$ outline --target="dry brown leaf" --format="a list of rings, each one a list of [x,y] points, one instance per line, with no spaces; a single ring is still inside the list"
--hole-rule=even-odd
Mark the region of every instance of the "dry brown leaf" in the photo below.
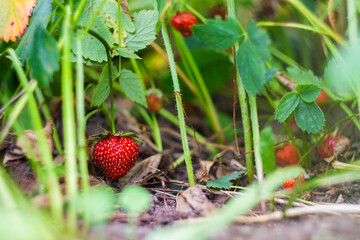
[[[212,161],[204,160],[200,160],[200,169],[198,169],[195,173],[195,178],[200,180],[199,181],[199,182],[203,183],[207,183],[205,182],[209,181],[209,173],[211,168],[214,164],[216,162]]]
[[[107,186],[107,185],[104,180],[98,177],[97,177],[90,175],[89,176],[89,182],[90,186]]]
[[[134,184],[138,183],[147,175],[158,171],[158,167],[160,163],[162,158],[162,154],[156,154],[140,162],[136,163],[135,163],[134,167],[130,169],[130,170],[124,177],[119,180],[119,184],[122,186]]]
[[[27,194],[32,194],[38,187],[38,182],[28,162],[24,161],[9,161],[7,166],[8,170],[16,183],[19,185],[20,189]]]
[[[198,185],[197,185],[190,187],[185,191],[181,193],[178,194],[177,199],[176,211],[186,213],[194,213],[204,215],[211,212],[215,210],[216,208],[214,204],[208,200],[205,194],[202,190],[202,187]]]
[[[33,160],[40,160],[41,156],[40,151],[44,151],[39,148],[37,139],[37,135],[35,131],[31,130],[26,130],[25,132],[24,130],[24,135],[18,137],[16,143],[21,149],[25,156],[29,158],[36,158]],[[52,136],[53,132],[53,122],[51,119],[47,121],[43,131],[45,135],[49,149],[52,152],[54,145]],[[31,155],[35,153],[35,156]]]
[[[10,161],[14,161],[19,160],[24,157],[23,153],[20,148],[20,147],[15,144],[17,143],[12,143],[7,149],[4,156],[3,160],[3,164],[4,166],[8,166],[8,164]]]

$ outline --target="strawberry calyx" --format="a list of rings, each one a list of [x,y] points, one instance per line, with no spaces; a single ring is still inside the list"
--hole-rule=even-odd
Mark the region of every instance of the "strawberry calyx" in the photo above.
[[[108,138],[112,136],[121,137],[127,137],[131,138],[136,142],[144,142],[138,138],[137,139],[136,133],[130,132],[125,133],[121,131],[119,132],[113,133],[109,131],[104,131],[104,132],[99,134],[93,135],[90,136],[88,140],[91,141],[99,141],[103,139]]]

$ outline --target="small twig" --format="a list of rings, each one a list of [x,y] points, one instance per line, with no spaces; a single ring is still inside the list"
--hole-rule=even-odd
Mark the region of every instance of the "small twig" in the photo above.
[[[292,79],[284,74],[280,72],[277,72],[275,76],[276,76],[276,77],[284,86],[288,88],[292,91],[295,92],[296,90],[296,84],[293,79]]]

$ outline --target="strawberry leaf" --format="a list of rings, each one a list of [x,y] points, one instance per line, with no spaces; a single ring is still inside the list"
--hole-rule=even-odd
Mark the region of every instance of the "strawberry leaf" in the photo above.
[[[275,171],[276,167],[275,148],[275,138],[271,127],[267,127],[262,130],[260,137],[260,146],[261,156],[263,163],[264,173],[269,174],[274,171]]]
[[[131,100],[144,106],[147,107],[147,105],[145,95],[145,89],[140,78],[134,73],[129,70],[125,69],[122,69],[120,79],[120,85],[125,95],[131,99]]]
[[[126,58],[135,59],[141,59],[140,57],[131,50],[127,48],[115,48],[115,51],[121,56]]]
[[[24,63],[26,58],[27,57],[28,57],[33,46],[34,41],[34,37],[36,30],[39,26],[46,28],[47,25],[49,20],[49,16],[51,13],[52,8],[51,3],[52,5],[52,0],[46,1],[48,0],[38,0],[33,12],[33,16],[31,18],[30,23],[17,48],[16,47],[16,52],[17,56],[19,56],[21,62]]]
[[[281,122],[285,121],[296,108],[298,106],[300,99],[299,95],[298,94],[294,92],[290,92],[290,93],[285,94],[280,101],[280,102],[275,112],[275,117]]]
[[[0,16],[0,40],[4,40],[5,42],[12,41],[16,41],[16,37],[20,37],[24,32],[29,22],[29,18],[35,5],[36,5],[36,0],[0,0],[1,11]]]
[[[31,77],[36,79],[39,83],[40,87],[49,87],[49,83],[52,78],[53,72],[58,71],[59,69],[59,53],[56,45],[56,41],[52,35],[51,35],[44,29],[40,25],[37,29],[35,33],[33,46],[31,49],[28,63],[31,70]]]
[[[271,60],[271,54],[269,48],[270,43],[270,39],[265,30],[261,29],[259,29],[255,22],[251,21],[250,21],[247,28],[249,38],[251,42],[255,48],[258,54],[262,59],[267,60]]]
[[[110,93],[110,89],[108,73],[108,64],[106,64],[103,69],[101,75],[99,82],[94,90],[91,102],[91,106],[95,106],[97,107],[101,105],[108,97]],[[112,69],[113,82],[118,76],[118,72],[115,66],[111,65]]]
[[[315,101],[319,95],[321,89],[314,85],[308,84],[301,84],[296,86],[296,90],[300,95],[301,98],[306,102],[310,103]]]
[[[312,102],[313,103],[308,103],[300,99],[298,106],[295,110],[295,118],[298,125],[301,129],[310,133],[315,133],[323,129],[325,119],[323,113],[316,103]]]
[[[154,10],[143,10],[134,14],[134,18],[135,32],[133,33],[129,33],[126,39],[125,38],[125,43],[126,47],[136,52],[137,51],[143,49],[147,46],[153,41],[155,40],[156,36],[156,25],[158,21],[158,12]]]
[[[237,64],[237,68],[239,72],[246,90],[251,95],[256,95],[257,93],[264,92],[265,88],[264,85],[266,81],[265,76],[265,69],[264,65],[260,61],[261,59],[257,53],[255,48],[250,41],[244,41],[240,46],[237,53],[236,58]]]
[[[300,69],[300,68],[296,66],[292,66],[292,67],[286,69],[287,71],[287,75],[294,80],[296,84],[311,84],[320,87],[322,86],[320,79],[316,76],[315,76],[311,70],[304,71]]]
[[[197,37],[207,45],[212,48],[216,50],[221,51],[225,50],[233,45],[241,38],[242,34],[241,30],[236,20],[232,18],[228,18],[226,22],[218,18],[214,20],[207,20],[206,24],[196,25],[192,26],[193,32],[196,37]]]
[[[248,173],[245,171],[240,171],[226,176],[224,176],[216,180],[212,181],[208,181],[206,185],[207,187],[218,188],[230,189],[230,188],[232,184],[230,181],[237,179],[242,174]]]

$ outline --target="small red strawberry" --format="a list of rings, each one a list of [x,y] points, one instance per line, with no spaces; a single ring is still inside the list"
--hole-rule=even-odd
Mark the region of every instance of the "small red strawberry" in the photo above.
[[[100,167],[106,176],[112,179],[117,179],[125,176],[135,163],[138,157],[139,151],[139,147],[135,142],[133,138],[129,137],[119,136],[112,136],[101,139],[96,145],[93,150],[93,155],[95,164]]]
[[[331,98],[327,95],[325,91],[321,90],[319,95],[317,99],[316,98],[315,103],[322,104],[326,102],[331,100]]]
[[[305,175],[301,175],[301,177],[296,177],[298,178],[293,177],[285,180],[283,183],[283,187],[286,189],[290,189],[294,188],[295,184],[299,184],[298,183],[302,184],[306,182],[304,176]]]
[[[342,135],[333,136],[331,135],[322,142],[322,144],[319,144],[317,147],[321,158],[325,159],[338,154],[344,151],[347,146],[350,145],[350,140],[344,136]]]
[[[172,17],[171,18],[172,25],[173,25],[175,29],[179,31],[184,37],[189,37],[192,35],[192,31],[191,26],[195,24],[197,24],[197,20],[193,13],[189,12],[181,12],[176,15]]]
[[[297,164],[299,160],[295,147],[293,143],[288,143],[276,150],[276,162],[278,166],[286,166],[294,164]]]

